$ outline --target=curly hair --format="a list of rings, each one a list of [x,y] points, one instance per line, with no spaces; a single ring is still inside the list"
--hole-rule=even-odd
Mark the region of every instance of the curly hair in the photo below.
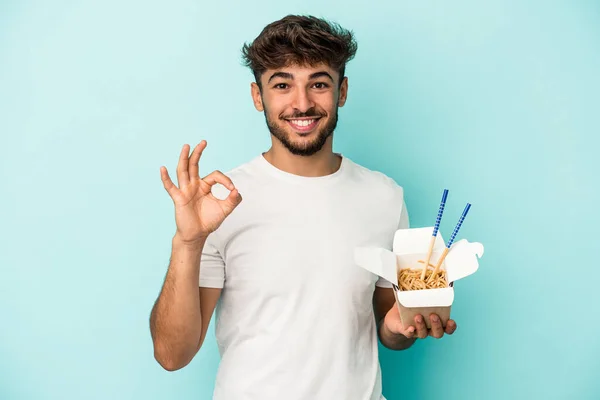
[[[330,21],[312,16],[289,15],[267,25],[253,42],[244,44],[242,51],[244,65],[252,70],[257,83],[260,87],[260,78],[267,69],[276,69],[291,65],[314,66],[323,63],[340,73],[340,85],[344,76],[346,64],[355,56],[357,49],[357,44],[353,33]]]

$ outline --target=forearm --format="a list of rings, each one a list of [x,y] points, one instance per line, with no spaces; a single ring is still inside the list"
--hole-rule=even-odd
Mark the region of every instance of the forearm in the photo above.
[[[201,336],[202,326],[198,286],[201,253],[204,245],[204,241],[192,245],[182,243],[176,234],[172,242],[172,250],[170,263],[162,290],[153,308],[150,321],[155,357],[160,364],[167,369],[178,369],[190,362],[195,353]]]
[[[378,325],[378,335],[381,343],[387,348],[393,350],[404,350],[412,346],[416,340],[416,338],[412,338],[410,339],[405,336],[401,334],[396,334],[392,333],[386,328],[385,324],[382,319]]]

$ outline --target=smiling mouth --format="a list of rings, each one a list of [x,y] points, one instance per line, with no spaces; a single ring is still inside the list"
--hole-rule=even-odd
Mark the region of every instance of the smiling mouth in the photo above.
[[[286,119],[287,124],[291,127],[296,131],[300,133],[306,133],[310,132],[315,129],[318,124],[321,117],[314,117],[310,118]]]

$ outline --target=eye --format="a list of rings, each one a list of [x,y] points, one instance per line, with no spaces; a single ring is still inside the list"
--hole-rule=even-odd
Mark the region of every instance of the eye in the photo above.
[[[273,86],[275,87],[273,88],[278,89],[287,89],[288,87],[289,86],[285,83],[279,83]]]
[[[320,89],[325,89],[329,87],[329,85],[327,83],[323,82],[318,82],[314,84],[315,88]]]

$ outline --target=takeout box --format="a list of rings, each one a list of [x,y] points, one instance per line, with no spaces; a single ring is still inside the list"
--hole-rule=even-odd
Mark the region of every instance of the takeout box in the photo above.
[[[373,247],[355,247],[354,257],[357,265],[379,276],[392,283],[403,326],[414,325],[414,317],[418,314],[422,314],[429,329],[430,327],[429,315],[434,312],[439,316],[444,326],[450,317],[450,312],[454,297],[453,283],[458,280],[476,272],[479,266],[478,259],[482,257],[484,248],[481,243],[473,242],[463,239],[452,244],[448,253],[440,268],[446,271],[446,277],[449,286],[445,288],[404,291],[399,290],[398,274],[401,269],[408,268],[419,269],[424,268],[425,264],[417,261],[426,259],[433,231],[433,226],[423,228],[401,229],[395,232],[392,251],[383,248]],[[441,233],[438,232],[429,264],[436,265],[446,246]]]

